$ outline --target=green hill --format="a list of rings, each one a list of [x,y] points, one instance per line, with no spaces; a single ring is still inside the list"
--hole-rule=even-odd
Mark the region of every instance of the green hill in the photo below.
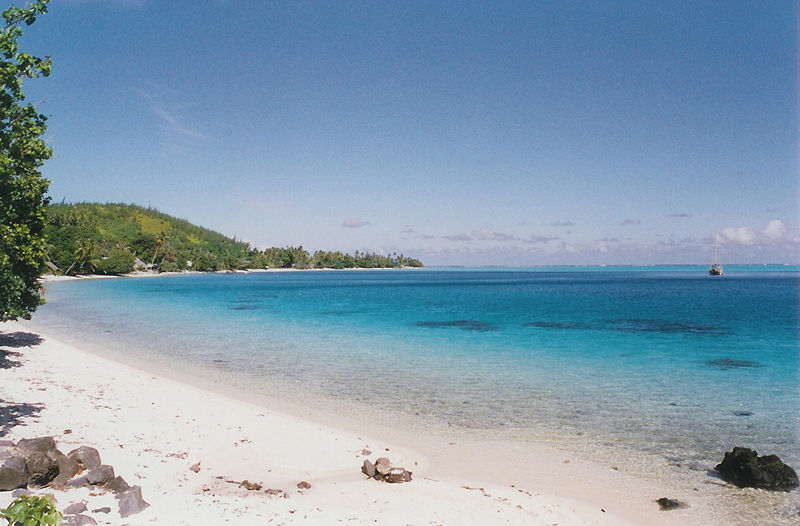
[[[168,215],[154,209],[125,204],[78,203],[74,204],[52,204],[48,206],[45,232],[49,261],[61,274],[118,274],[147,269],[163,271],[193,270],[208,271],[254,268],[362,268],[413,266],[423,266],[418,260],[400,255],[382,256],[375,254],[348,254],[318,251],[312,256],[301,247],[269,248],[262,251],[251,247],[246,243]]]

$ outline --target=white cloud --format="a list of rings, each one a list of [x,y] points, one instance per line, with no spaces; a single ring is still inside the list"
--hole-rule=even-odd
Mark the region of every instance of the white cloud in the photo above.
[[[360,228],[371,224],[367,221],[359,219],[354,218],[350,218],[342,222],[341,226],[348,228]]]
[[[766,237],[772,240],[777,240],[781,238],[785,234],[786,230],[786,226],[781,219],[776,219],[769,222],[763,232]]]
[[[759,245],[780,240],[784,238],[787,231],[787,226],[781,219],[774,219],[768,223],[762,231],[758,232],[750,226],[727,227],[721,231],[721,239],[744,245]]]
[[[520,240],[527,243],[548,243],[552,241],[555,241],[559,239],[557,236],[549,235],[541,235],[533,234],[525,239]]]
[[[516,239],[513,235],[499,232],[495,232],[485,227],[479,229],[472,232],[472,235],[475,239],[485,241],[508,241]]]
[[[472,239],[471,237],[465,234],[461,233],[460,234],[446,235],[442,238],[452,241],[471,241]]]
[[[722,230],[722,236],[727,240],[744,245],[752,245],[755,241],[755,232],[750,226],[743,226],[741,227],[728,227]]]
[[[153,113],[162,120],[162,129],[166,132],[197,138],[208,138],[208,136],[180,123],[175,114],[163,108],[154,106],[152,109]]]
[[[157,99],[152,92],[135,86],[129,88],[146,101],[152,114],[156,116],[159,120],[159,127],[164,136],[170,140],[175,140],[181,137],[196,139],[207,139],[210,137],[200,132],[192,127],[187,125],[179,118],[178,113],[182,110],[186,109],[186,106],[177,105],[173,108],[168,108],[169,105]]]

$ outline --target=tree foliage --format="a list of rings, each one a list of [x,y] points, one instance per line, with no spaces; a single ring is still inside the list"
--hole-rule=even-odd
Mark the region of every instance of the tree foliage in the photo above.
[[[335,269],[358,268],[387,268],[410,267],[422,267],[423,265],[419,260],[395,253],[386,256],[373,253],[361,253],[357,251],[352,255],[338,251],[332,252],[320,251],[316,251],[313,256],[311,261],[313,268],[331,268]]]
[[[0,321],[28,318],[42,301],[38,282],[45,254],[44,228],[45,210],[48,200],[46,194],[49,184],[39,171],[44,161],[51,157],[52,151],[41,137],[46,129],[46,116],[39,114],[35,105],[24,103],[23,83],[25,79],[48,76],[51,69],[51,59],[34,57],[20,50],[18,41],[22,34],[22,25],[32,25],[37,16],[46,12],[48,0],[33,2],[28,8],[9,7],[2,13],[6,25],[0,32]]]
[[[223,270],[281,268],[377,268],[422,267],[421,261],[399,254],[383,255],[357,252],[353,255],[337,252],[316,251],[312,257],[303,247],[272,247],[262,250],[251,248],[248,244],[170,216],[153,209],[125,204],[78,203],[74,204],[53,204],[48,207],[46,230],[48,260],[64,274],[83,274],[93,272],[103,274],[124,274],[134,270],[136,262],[154,270],[171,271],[188,270],[211,271]]]
[[[162,213],[155,209],[116,203],[103,204],[91,203],[50,204],[47,214],[46,235],[49,260],[64,274],[84,274],[93,272],[103,274],[124,274],[138,268],[168,271],[191,270],[211,271],[246,268],[249,263],[250,248],[248,244],[231,239],[223,235]]]

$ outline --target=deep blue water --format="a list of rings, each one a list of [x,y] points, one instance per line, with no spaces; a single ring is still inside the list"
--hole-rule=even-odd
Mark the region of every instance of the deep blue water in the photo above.
[[[778,455],[797,466],[800,460],[800,387],[797,267],[728,267],[726,276],[713,278],[701,267],[615,268],[439,269],[400,271],[313,272],[187,275],[142,279],[90,280],[48,283],[48,303],[33,317],[35,326],[159,363],[285,397],[302,390],[305,396],[358,404],[456,428],[500,430],[537,437],[568,436],[687,460],[716,459],[737,444]]]

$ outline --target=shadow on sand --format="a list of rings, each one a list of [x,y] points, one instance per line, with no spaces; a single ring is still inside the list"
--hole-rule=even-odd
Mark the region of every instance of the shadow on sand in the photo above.
[[[0,333],[0,369],[8,369],[22,365],[19,359],[22,355],[22,353],[1,347],[14,348],[31,347],[36,346],[42,343],[42,339],[38,334],[17,331],[10,333]]]
[[[19,367],[23,364],[17,360],[22,354],[18,352],[4,349],[0,349],[0,369],[9,369],[15,367]]]
[[[5,347],[0,349],[0,369],[9,369],[21,366],[20,358],[22,353],[10,349],[36,346],[42,343],[42,338],[33,333],[17,331],[9,333],[0,333],[0,347]],[[44,408],[44,404],[38,403],[17,403],[0,399],[0,438],[4,437],[10,429],[18,425],[24,425],[24,420],[36,417]]]
[[[0,333],[0,346],[13,348],[30,347],[41,344],[43,340],[40,336],[34,333],[16,331],[18,332],[6,333]]]
[[[23,403],[21,404],[8,402],[0,398],[0,438],[4,437],[12,428],[18,425],[24,425],[23,421],[28,418],[37,417],[40,412],[45,408],[44,404],[40,403]]]

